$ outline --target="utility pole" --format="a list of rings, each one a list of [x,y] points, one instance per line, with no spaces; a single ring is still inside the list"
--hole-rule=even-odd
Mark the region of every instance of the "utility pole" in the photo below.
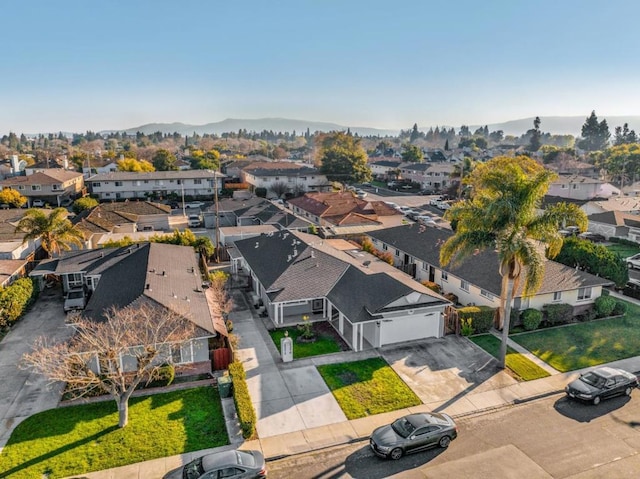
[[[214,190],[215,212],[216,225],[215,238],[215,255],[216,263],[220,263],[219,245],[220,243],[220,235],[219,228],[220,230],[219,215],[218,188],[218,170],[214,170]]]

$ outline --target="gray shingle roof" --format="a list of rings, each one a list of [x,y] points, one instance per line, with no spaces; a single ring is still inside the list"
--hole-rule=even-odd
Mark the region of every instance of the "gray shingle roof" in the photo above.
[[[440,246],[454,233],[448,230],[422,226],[417,224],[411,224],[388,229],[369,232],[369,236],[395,247],[419,260],[443,269],[460,278],[499,297],[501,289],[501,277],[498,271],[498,254],[494,251],[486,251],[469,257],[459,265],[441,268],[439,258]],[[537,294],[571,290],[582,287],[611,284],[611,281],[566,266],[548,259],[545,263],[545,271],[542,284]],[[522,282],[515,296],[521,296],[524,283]]]

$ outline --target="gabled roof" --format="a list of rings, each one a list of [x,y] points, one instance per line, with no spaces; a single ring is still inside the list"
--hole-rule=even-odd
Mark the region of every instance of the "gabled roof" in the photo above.
[[[596,179],[574,174],[570,175],[559,175],[558,178],[551,184],[600,184],[604,182],[602,180]]]
[[[6,186],[23,185],[50,185],[59,184],[77,178],[82,178],[82,173],[60,169],[45,169],[47,170],[38,171],[30,175],[9,177],[1,181],[2,185]]]
[[[353,252],[333,248],[330,242],[309,234],[294,232],[281,232],[237,241],[235,245],[273,302],[304,300],[327,296],[343,312],[349,312],[348,316],[351,322],[369,320],[384,308],[402,297],[417,291],[421,299],[414,307],[447,304],[446,300],[406,275],[400,278],[396,269],[352,246]]]
[[[441,246],[447,239],[453,235],[452,231],[414,224],[369,232],[369,236],[397,248],[421,261],[429,263],[495,295],[500,297],[501,287],[501,277],[498,271],[498,256],[496,252],[487,250],[476,255],[472,255],[458,265],[443,268],[440,264],[439,255]],[[559,291],[573,290],[580,287],[584,287],[611,284],[611,281],[593,275],[561,264],[550,260],[546,260],[543,281],[537,294],[549,293]],[[524,282],[521,282],[519,289],[516,293],[516,297],[522,295]]]
[[[248,165],[243,168],[243,171],[256,176],[294,176],[314,174],[321,175],[318,169],[309,166],[291,162],[255,162]]]
[[[129,305],[142,298],[150,300],[184,316],[201,329],[200,333],[216,334],[214,319],[203,288],[196,254],[192,247],[155,243],[140,243],[127,247],[77,251],[67,253],[56,259],[42,262],[34,271],[35,274],[51,271],[57,274],[84,272],[88,276],[99,276],[99,282],[84,311],[84,315],[95,320],[102,320],[104,311],[113,306],[122,307]]]
[[[135,223],[140,220],[140,216],[155,215],[171,215],[171,209],[168,205],[160,204],[147,201],[127,201],[123,202],[103,203],[88,211],[84,211],[73,219],[73,222],[77,228],[86,233],[111,232],[118,225]]]

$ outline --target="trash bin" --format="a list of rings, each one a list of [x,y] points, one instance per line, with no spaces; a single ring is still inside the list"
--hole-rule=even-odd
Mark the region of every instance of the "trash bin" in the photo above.
[[[218,379],[218,385],[219,393],[222,398],[226,398],[231,397],[232,385],[232,378],[229,376],[223,376]]]

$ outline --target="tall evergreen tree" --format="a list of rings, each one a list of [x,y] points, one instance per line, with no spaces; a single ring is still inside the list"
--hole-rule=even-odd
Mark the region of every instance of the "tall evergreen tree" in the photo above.
[[[412,143],[418,139],[420,138],[420,133],[418,129],[417,124],[414,124],[411,132],[410,141]]]
[[[528,146],[529,151],[534,152],[538,151],[541,146],[541,134],[540,127],[541,121],[539,117],[534,118],[534,128],[530,132],[531,136],[530,137],[529,148]]]
[[[589,151],[603,151],[607,146],[611,135],[610,134],[606,119],[599,122],[594,110],[586,120],[581,130],[582,138],[576,145],[580,148]]]

